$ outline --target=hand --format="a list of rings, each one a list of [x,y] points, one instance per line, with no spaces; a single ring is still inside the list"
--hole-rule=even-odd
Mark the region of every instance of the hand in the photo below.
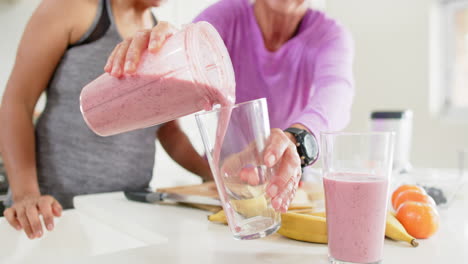
[[[272,178],[270,184],[267,188],[267,193],[272,199],[272,206],[277,210],[285,213],[294,197],[300,181],[302,172],[301,167],[301,160],[297,152],[294,138],[290,138],[287,134],[280,129],[272,129],[271,134],[267,142],[263,157],[265,165],[270,168],[276,167],[276,172]]]
[[[274,172],[271,177],[269,185],[267,187],[267,193],[272,199],[272,206],[276,211],[286,212],[296,192],[301,176],[301,162],[294,143],[294,138],[289,138],[289,136],[280,129],[272,129],[265,148],[261,156],[256,155],[257,152],[255,144],[251,144],[245,149],[240,152],[230,156],[224,160],[223,164],[220,170],[222,177],[234,176],[234,181],[230,180],[226,186],[231,185],[235,186],[236,182],[235,179],[253,186],[264,184],[264,173],[259,171],[258,166],[263,164]],[[242,195],[242,193],[237,193],[237,195]]]
[[[177,30],[175,27],[166,22],[160,21],[152,30],[142,30],[138,32],[132,37],[126,39],[116,46],[109,57],[104,70],[115,77],[119,77],[124,74],[130,74],[136,72],[137,66],[144,51],[148,50],[153,53],[157,52],[168,38],[174,34]]]
[[[4,215],[11,226],[18,230],[23,229],[26,234],[30,239],[39,238],[43,235],[43,230],[39,215],[43,215],[44,226],[50,231],[52,231],[54,227],[54,217],[60,217],[62,212],[62,207],[56,199],[48,195],[33,195],[31,196],[27,196],[21,199],[16,199],[12,207],[5,210]]]

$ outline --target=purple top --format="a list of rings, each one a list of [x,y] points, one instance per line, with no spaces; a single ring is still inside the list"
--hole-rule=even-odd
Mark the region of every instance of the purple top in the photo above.
[[[267,97],[271,127],[285,129],[295,123],[303,124],[318,136],[321,131],[337,131],[343,129],[350,120],[350,111],[354,94],[354,83],[352,69],[354,46],[350,34],[340,25],[321,12],[309,9],[305,15],[299,27],[297,35],[288,41],[278,51],[270,52],[265,48],[261,31],[254,15],[253,5],[247,0],[222,0],[205,9],[194,21],[206,21],[210,23],[217,29],[224,41],[230,54],[234,69],[236,80],[236,103]]]

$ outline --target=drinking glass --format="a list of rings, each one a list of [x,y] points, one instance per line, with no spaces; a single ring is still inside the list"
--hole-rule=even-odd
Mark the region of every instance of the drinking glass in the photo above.
[[[274,173],[274,169],[266,167],[263,161],[263,154],[270,132],[269,120],[266,100],[262,98],[228,107],[224,107],[207,112],[196,113],[196,119],[203,141],[207,156],[217,187],[230,228],[235,238],[240,240],[261,238],[275,232],[279,229],[281,221],[280,214],[274,210],[271,204],[271,198],[266,194],[266,190]]]
[[[368,133],[321,133],[322,144],[323,178],[325,194],[325,201],[328,237],[328,250],[330,263],[381,263],[383,256],[383,248],[390,176],[391,175],[394,144],[394,132],[372,132]]]

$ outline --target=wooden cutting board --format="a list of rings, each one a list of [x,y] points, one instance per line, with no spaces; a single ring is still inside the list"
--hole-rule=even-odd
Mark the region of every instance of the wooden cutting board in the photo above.
[[[215,182],[209,182],[207,183],[192,185],[180,186],[165,188],[160,188],[156,190],[159,192],[163,192],[179,194],[191,195],[195,195],[208,197],[215,198],[219,198]],[[305,183],[302,188],[299,188],[296,193],[294,200],[292,202],[290,207],[295,208],[314,208],[315,200],[320,198],[315,194],[318,187],[311,183]],[[216,212],[222,209],[220,206],[216,206],[196,204],[184,204],[186,205],[197,208],[213,212]]]
[[[217,191],[215,182],[208,182],[203,184],[191,185],[179,186],[167,188],[163,188],[157,189],[157,191],[162,192],[181,194],[190,195],[195,195],[216,198],[218,198],[218,193]]]
[[[167,188],[160,188],[156,190],[159,192],[163,192],[179,194],[191,195],[195,195],[208,197],[215,198],[219,198],[215,182],[208,182],[201,184],[193,185],[179,186]],[[219,212],[222,208],[221,206],[205,205],[201,204],[185,203],[182,205],[185,205],[212,212]]]

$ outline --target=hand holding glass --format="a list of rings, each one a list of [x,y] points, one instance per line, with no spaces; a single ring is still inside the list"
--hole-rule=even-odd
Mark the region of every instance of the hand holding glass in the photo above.
[[[260,238],[276,232],[280,225],[280,213],[275,211],[271,204],[271,198],[267,195],[266,190],[270,183],[274,170],[264,165],[263,155],[270,132],[268,113],[265,98],[236,105],[230,109],[222,108],[196,115],[197,121],[210,165],[230,228],[236,239],[251,239]],[[230,117],[224,137],[220,132],[218,124],[223,122],[230,111]]]

